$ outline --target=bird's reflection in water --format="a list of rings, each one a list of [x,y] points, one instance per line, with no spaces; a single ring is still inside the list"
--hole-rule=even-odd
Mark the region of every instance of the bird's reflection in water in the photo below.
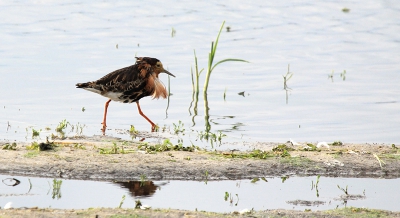
[[[130,181],[126,182],[115,182],[115,183],[120,185],[121,187],[126,188],[129,190],[131,196],[136,197],[141,197],[139,196],[147,197],[152,196],[160,186],[161,185],[156,185],[152,182],[154,181]]]

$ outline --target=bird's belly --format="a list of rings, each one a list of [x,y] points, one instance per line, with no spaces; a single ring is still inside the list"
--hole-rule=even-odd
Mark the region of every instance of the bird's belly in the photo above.
[[[125,103],[130,103],[135,102],[134,99],[126,98],[128,97],[121,92],[109,92],[103,93],[99,90],[91,88],[86,88],[84,89],[101,95],[110,99],[114,101]]]
[[[120,97],[124,94],[120,92],[106,92],[108,93],[101,94],[101,95],[110,99],[114,101],[123,102],[124,102],[124,99],[120,99]],[[131,103],[130,101],[129,103]]]

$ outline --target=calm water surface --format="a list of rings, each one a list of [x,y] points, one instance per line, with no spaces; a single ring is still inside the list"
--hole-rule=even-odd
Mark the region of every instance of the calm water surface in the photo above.
[[[386,210],[399,211],[398,202],[400,196],[399,192],[387,191],[387,187],[393,187],[399,183],[399,179],[334,178],[327,178],[321,177],[316,188],[317,177],[289,177],[285,179],[281,178],[266,178],[267,182],[260,180],[254,184],[250,180],[220,181],[167,181],[147,181],[140,185],[140,181],[136,182],[108,182],[86,181],[57,179],[56,183],[61,181],[60,189],[54,188],[54,179],[15,177],[0,174],[0,179],[4,182],[0,183],[0,204],[3,208],[6,203],[11,202],[15,208],[28,207],[75,209],[95,207],[118,207],[124,195],[125,199],[122,208],[135,208],[135,200],[140,200],[143,205],[148,205],[154,208],[167,208],[191,210],[200,210],[218,212],[226,212],[239,211],[245,209],[263,210],[276,208],[302,210],[308,209],[317,210],[325,210],[352,206]],[[345,189],[347,185],[349,197],[344,199],[344,193],[337,186]],[[21,183],[12,187],[12,178],[18,179]],[[226,192],[228,195],[225,200]]]
[[[205,123],[203,97],[200,93],[197,116],[193,117],[193,108],[189,109],[192,97],[191,69],[194,65],[193,49],[197,53],[200,68],[206,67],[211,42],[215,39],[221,23],[225,20],[231,32],[223,31],[217,51],[216,60],[227,58],[242,58],[251,63],[225,63],[217,67],[211,77],[208,94],[209,118],[212,132],[223,131],[227,136],[223,141],[230,142],[256,141],[283,142],[291,138],[297,141],[324,141],[400,143],[400,61],[400,5],[395,1],[283,1],[277,2],[255,1],[248,3],[241,1],[228,1],[223,3],[180,1],[148,1],[144,2],[122,1],[93,1],[33,2],[1,1],[0,6],[0,74],[1,78],[0,119],[0,140],[30,140],[31,129],[42,130],[41,139],[50,134],[61,120],[65,119],[74,125],[85,124],[83,135],[99,134],[105,98],[74,87],[76,83],[95,80],[112,71],[133,64],[135,56],[150,56],[159,58],[166,68],[178,77],[170,79],[171,94],[168,110],[166,100],[153,100],[146,98],[140,101],[144,112],[158,125],[173,128],[173,124],[182,121],[185,129],[184,144],[189,145],[196,140],[197,131],[204,131]],[[124,138],[115,129],[128,130],[132,124],[140,131],[150,131],[150,126],[137,112],[136,106],[111,102],[109,109],[107,134]],[[282,77],[288,70],[288,63],[293,76],[288,82],[287,100]],[[169,78],[162,74],[161,79],[167,86]],[[204,80],[204,72],[199,83],[201,88]],[[348,13],[343,13],[342,8],[351,9]],[[244,96],[237,94],[244,91]],[[173,28],[176,32],[172,38]]]

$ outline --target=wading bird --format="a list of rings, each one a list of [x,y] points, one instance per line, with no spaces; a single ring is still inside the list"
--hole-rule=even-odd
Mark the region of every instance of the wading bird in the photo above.
[[[158,59],[149,57],[137,57],[136,63],[134,65],[114,71],[95,81],[83,83],[77,83],[75,87],[84,89],[101,95],[110,99],[105,104],[104,115],[102,125],[103,134],[105,133],[106,125],[106,119],[108,106],[111,100],[126,103],[136,102],[139,114],[145,118],[152,126],[152,131],[155,131],[156,125],[145,115],[144,115],[140,107],[139,100],[144,97],[151,96],[154,98],[166,98],[168,94],[162,82],[158,78],[159,74],[163,72],[174,77],[176,77],[168,71],[164,69],[162,64]]]

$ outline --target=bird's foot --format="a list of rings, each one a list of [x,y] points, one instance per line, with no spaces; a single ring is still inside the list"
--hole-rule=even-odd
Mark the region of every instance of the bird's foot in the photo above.
[[[159,131],[159,127],[157,125],[153,124],[151,128],[151,132],[158,132]]]
[[[102,123],[103,126],[101,130],[103,134],[104,135],[105,135],[106,127],[107,127],[105,123]]]

